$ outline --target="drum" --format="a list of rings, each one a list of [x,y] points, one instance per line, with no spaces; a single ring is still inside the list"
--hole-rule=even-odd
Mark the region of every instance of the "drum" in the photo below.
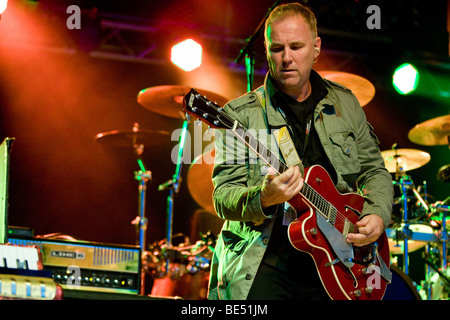
[[[387,285],[386,291],[383,300],[422,300],[418,290],[417,289],[414,284],[409,277],[398,268],[394,266],[390,267],[392,274],[392,279],[391,283]]]
[[[427,216],[427,211],[419,199],[417,195],[414,191],[416,191],[427,205],[429,205],[430,201],[434,200],[434,197],[422,191],[421,185],[419,186],[417,191],[413,185],[409,186],[406,190],[406,195],[403,195],[402,187],[398,184],[394,184],[394,195],[392,215],[392,225],[397,226],[401,224],[405,219],[404,214],[404,199],[406,199],[407,211],[407,221],[415,221],[422,220]]]
[[[438,240],[438,237],[434,229],[430,224],[423,222],[419,222],[417,223],[413,223],[408,226],[411,232],[411,236],[408,242],[408,252],[413,252],[425,247],[428,242],[434,242]],[[399,227],[397,228],[391,228],[386,230],[387,235],[390,249],[390,253],[394,255],[403,254],[404,250],[404,242],[402,233],[403,231],[403,227]]]
[[[430,290],[427,292],[429,300],[449,300],[449,288],[448,286],[442,277],[449,279],[450,271],[449,269],[444,269],[446,270],[441,271],[442,276],[432,269],[426,282],[426,286]]]

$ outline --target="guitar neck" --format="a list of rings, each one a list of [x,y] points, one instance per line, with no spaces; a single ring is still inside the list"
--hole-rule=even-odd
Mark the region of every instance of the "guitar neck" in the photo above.
[[[281,160],[252,134],[243,126],[236,120],[233,127],[231,131],[252,151],[265,163],[276,171],[276,173],[280,174],[284,172],[288,169],[288,166]]]
[[[269,166],[273,168],[278,174],[285,172],[289,167],[281,160],[244,127],[236,121],[231,131],[249,148],[249,149],[256,153],[259,158]],[[304,182],[304,186],[300,192],[300,195],[320,212],[328,220],[335,221],[337,216],[337,211],[335,207],[318,193],[311,186]]]

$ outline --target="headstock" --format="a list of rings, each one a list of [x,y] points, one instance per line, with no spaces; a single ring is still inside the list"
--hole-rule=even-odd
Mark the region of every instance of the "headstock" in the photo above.
[[[207,97],[201,95],[194,89],[192,89],[184,96],[183,111],[204,122],[212,128],[223,129],[231,129],[234,124],[234,120],[227,116],[222,107],[218,105],[207,99]]]

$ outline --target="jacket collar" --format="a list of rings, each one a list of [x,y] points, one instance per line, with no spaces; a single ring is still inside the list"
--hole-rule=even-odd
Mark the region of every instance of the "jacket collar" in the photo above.
[[[271,76],[269,72],[266,75],[264,82],[264,85],[255,90],[257,94],[260,98],[267,117],[268,124],[272,127],[277,127],[284,126],[286,122],[283,116],[283,114],[279,109],[274,107],[272,103],[272,97],[273,97],[275,88],[271,82]],[[325,108],[332,108],[331,112],[335,112],[335,105],[341,101],[328,81],[322,78],[315,70],[311,70],[311,73],[315,76],[320,78],[323,82],[325,86],[328,91],[327,95],[323,98],[319,102],[315,109],[315,117],[316,119]]]

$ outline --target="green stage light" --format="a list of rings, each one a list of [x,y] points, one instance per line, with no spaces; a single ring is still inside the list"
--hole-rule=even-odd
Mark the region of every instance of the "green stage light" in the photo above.
[[[411,64],[407,63],[404,63],[397,68],[394,73],[393,78],[393,85],[397,92],[403,95],[409,94],[413,92],[417,89],[419,81],[419,72],[417,68]]]

